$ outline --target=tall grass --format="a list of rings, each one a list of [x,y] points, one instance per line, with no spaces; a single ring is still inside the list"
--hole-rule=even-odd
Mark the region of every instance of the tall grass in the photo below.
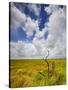
[[[56,60],[52,59],[50,59],[48,60],[49,64],[49,77],[48,79],[48,74],[47,67],[48,69],[47,65],[44,60],[10,60],[10,68],[9,66],[10,70],[10,76],[9,80],[10,82],[10,86],[11,88],[20,87],[27,87],[40,86],[55,85],[62,85],[66,84],[66,60],[64,59],[54,59]]]

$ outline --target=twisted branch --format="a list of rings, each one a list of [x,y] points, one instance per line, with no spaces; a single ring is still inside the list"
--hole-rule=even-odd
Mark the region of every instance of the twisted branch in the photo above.
[[[47,60],[47,59],[49,55],[49,50],[47,50],[48,53],[45,59],[46,64],[47,62],[48,72],[48,79],[49,77],[49,64]]]

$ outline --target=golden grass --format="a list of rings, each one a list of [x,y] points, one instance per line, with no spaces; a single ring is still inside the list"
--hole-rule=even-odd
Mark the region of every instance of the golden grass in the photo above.
[[[48,60],[49,64],[49,77],[48,79],[48,74],[47,67],[48,69],[46,62],[43,60],[10,60],[10,68],[9,66],[10,70],[10,79],[9,77],[10,85],[8,85],[12,88],[23,87],[27,87],[40,86],[55,85],[62,85],[66,84],[66,59],[50,59]]]

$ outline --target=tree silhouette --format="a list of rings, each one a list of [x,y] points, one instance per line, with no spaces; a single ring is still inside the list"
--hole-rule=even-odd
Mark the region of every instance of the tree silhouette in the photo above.
[[[46,57],[45,59],[44,57],[45,62],[47,63],[48,71],[48,79],[49,77],[49,64],[47,60],[47,59],[49,55],[49,50],[47,50],[47,54],[48,53]]]
[[[49,78],[49,63],[48,63],[47,59],[49,55],[49,50],[47,49],[47,55],[46,56],[44,55],[44,56],[42,55],[42,52],[40,52],[40,48],[37,47],[37,46],[35,46],[38,52],[39,51],[41,55],[43,56],[43,58],[47,64],[47,67],[48,67],[48,78]],[[41,72],[38,73],[42,74]],[[45,54],[45,53],[44,54]],[[45,57],[44,57],[45,56]]]

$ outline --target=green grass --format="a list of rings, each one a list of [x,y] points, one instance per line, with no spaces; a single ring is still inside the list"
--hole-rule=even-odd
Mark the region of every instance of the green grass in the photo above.
[[[10,83],[10,87],[12,88],[23,87],[27,87],[40,86],[55,85],[62,85],[66,84],[66,59],[50,59],[48,60],[49,64],[49,79],[48,76],[48,69],[47,64],[44,60],[40,60],[36,59],[38,60],[10,60],[10,68],[9,66],[10,70],[10,77],[9,79]]]

